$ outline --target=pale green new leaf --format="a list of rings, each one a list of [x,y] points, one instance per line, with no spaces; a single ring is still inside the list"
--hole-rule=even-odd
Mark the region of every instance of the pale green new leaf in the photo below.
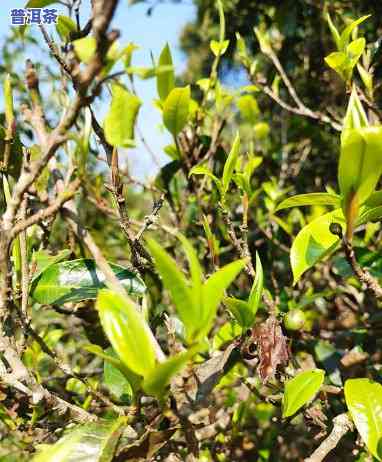
[[[151,239],[147,240],[148,247],[154,259],[155,266],[162,279],[164,286],[168,290],[176,308],[177,312],[187,331],[188,338],[191,338],[201,321],[201,306],[194,304],[194,298],[191,287],[188,283],[185,277],[175,261],[158,243]]]
[[[327,21],[333,38],[338,50],[340,51],[341,49],[341,44],[340,35],[337,29],[334,25],[329,14],[327,14]]]
[[[221,193],[222,190],[222,184],[220,180],[206,167],[202,165],[196,165],[189,171],[189,176],[194,175],[205,175],[212,179]]]
[[[341,137],[341,151],[339,163],[339,171],[338,176],[340,189],[345,205],[351,196],[357,195],[358,204],[361,205],[367,200],[374,191],[382,172],[382,126],[372,126],[356,129],[348,129],[344,131]]]
[[[224,303],[235,318],[239,325],[244,329],[252,325],[253,321],[253,314],[251,310],[247,301],[242,300],[231,297],[224,297]]]
[[[260,258],[256,251],[256,273],[255,277],[250,293],[248,301],[249,307],[253,315],[252,324],[254,320],[259,307],[263,290],[263,282],[264,278],[263,269]],[[246,326],[249,327],[251,326]]]
[[[76,40],[72,42],[73,44],[74,50],[76,54],[80,61],[86,64],[90,62],[94,55],[96,51],[96,39],[92,36],[87,36],[89,37],[84,37]]]
[[[347,55],[343,52],[333,52],[324,58],[327,65],[334,70],[340,75],[343,80],[347,81],[349,77],[349,73],[348,69],[349,65],[349,61]]]
[[[348,379],[345,383],[344,391],[346,403],[355,425],[368,449],[374,457],[380,461],[382,460],[382,385],[367,378],[361,378],[357,379]]]
[[[57,0],[29,0],[25,6],[25,8],[43,8],[52,4],[57,3]]]
[[[358,96],[356,87],[353,86],[346,113],[343,123],[343,136],[346,132],[347,129],[353,129],[367,127],[369,124],[367,116],[361,103]]]
[[[43,445],[43,448],[33,457],[33,462],[111,462],[114,457],[119,439],[123,430],[126,426],[127,422],[125,417],[120,417],[115,420],[107,421],[98,421],[75,427],[62,437],[59,441],[52,445]]]
[[[379,221],[382,216],[382,206],[376,206],[378,207],[367,208],[360,213],[360,215],[357,220],[357,225],[359,226],[366,223],[375,221]]]
[[[181,241],[183,249],[186,255],[189,265],[191,275],[192,285],[192,295],[194,299],[194,306],[202,306],[202,278],[203,276],[201,267],[196,253],[193,247],[189,241],[186,237],[179,233],[178,232],[177,237]]]
[[[143,389],[147,394],[155,396],[159,398],[163,397],[164,390],[169,384],[172,377],[181,371],[187,363],[195,354],[200,347],[196,346],[189,350],[176,354],[160,364],[147,376],[145,378],[142,385]]]
[[[371,16],[372,15],[365,15],[349,24],[342,32],[340,38],[340,46],[341,50],[343,50],[348,46],[351,34],[354,29],[363,22]]]
[[[112,84],[112,101],[104,122],[104,127],[106,140],[113,146],[118,147],[130,147],[134,146],[134,132],[135,124],[139,109],[141,105],[141,100],[135,95],[126,90],[121,84]]]
[[[104,363],[108,363],[120,372],[127,380],[133,392],[135,392],[140,388],[142,380],[141,376],[136,374],[130,369],[119,359],[117,355],[112,348],[105,350],[98,345],[92,344],[84,345],[84,349],[93,354],[103,359]]]
[[[164,72],[157,72],[157,91],[159,96],[162,101],[164,101],[175,85],[175,78],[171,53],[170,49],[168,44],[166,44],[161,53],[158,62],[158,66],[171,66],[168,70]]]
[[[129,382],[123,373],[109,362],[105,360],[104,365],[103,378],[103,382],[106,387],[114,397],[118,400],[129,403],[131,402],[133,394],[133,389]]]
[[[215,316],[218,306],[223,298],[225,291],[244,267],[247,261],[243,259],[228,264],[221,268],[216,272],[210,276],[203,286],[203,311],[202,316],[203,322],[201,323],[202,329],[201,336],[208,333]]]
[[[337,195],[326,193],[309,193],[305,194],[301,194],[290,197],[284,200],[277,206],[276,211],[288,208],[295,207],[307,206],[318,205],[328,205],[338,207],[340,206],[340,197]]]
[[[282,417],[284,418],[289,417],[296,413],[299,409],[314,398],[324,381],[325,371],[318,369],[311,370],[302,372],[292,379],[288,380],[285,384],[285,389],[282,404]]]
[[[370,97],[373,93],[373,74],[368,71],[359,63],[358,62],[357,67],[357,68],[363,83]]]
[[[98,295],[96,306],[99,313],[101,324],[105,333],[118,356],[127,367],[137,375],[145,376],[152,371],[156,364],[156,354],[151,332],[142,315],[132,301],[127,297],[107,289],[102,289]]]
[[[215,40],[211,40],[210,45],[210,47],[213,53],[216,57],[223,55],[226,51],[229,45],[229,40],[225,40],[222,42],[217,41]]]
[[[247,94],[238,98],[237,105],[241,115],[245,121],[251,124],[255,123],[258,117],[260,111],[256,99],[251,95]]]
[[[291,264],[294,280],[294,284],[299,280],[303,273],[335,249],[340,239],[331,233],[329,229],[330,224],[334,222],[338,223],[344,228],[345,218],[340,208],[333,211],[320,216],[309,223],[299,232],[294,240],[291,248],[290,257]]]
[[[59,15],[58,18],[56,28],[58,33],[63,41],[68,41],[71,33],[76,31],[77,29],[75,22],[69,17],[63,15]]]
[[[175,88],[171,90],[166,99],[163,106],[163,121],[165,126],[174,137],[177,136],[187,123],[189,115],[190,101],[190,87],[188,86],[183,88]]]
[[[240,138],[238,133],[237,133],[234,140],[231,150],[226,160],[223,171],[222,180],[222,189],[224,194],[226,193],[229,187],[237,161],[240,151]]]
[[[347,53],[349,60],[349,66],[351,70],[352,70],[359,60],[365,48],[366,44],[366,42],[364,38],[360,38],[358,39],[353,41],[348,45],[347,49]]]

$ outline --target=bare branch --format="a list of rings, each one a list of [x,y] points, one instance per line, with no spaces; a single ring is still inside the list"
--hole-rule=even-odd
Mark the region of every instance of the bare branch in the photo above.
[[[348,432],[353,430],[354,426],[347,413],[344,413],[337,416],[333,419],[333,429],[329,435],[320,445],[314,452],[311,456],[305,459],[304,462],[322,462],[329,453],[331,451],[336,447],[343,436]]]

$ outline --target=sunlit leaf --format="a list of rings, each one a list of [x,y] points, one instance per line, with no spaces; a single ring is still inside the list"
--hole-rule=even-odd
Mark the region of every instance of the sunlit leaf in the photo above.
[[[226,51],[229,45],[229,40],[225,40],[222,42],[217,41],[215,40],[211,40],[210,45],[210,47],[212,51],[215,56],[219,56],[223,55]]]
[[[344,391],[346,403],[355,425],[368,449],[374,457],[380,461],[382,460],[382,385],[367,378],[361,378],[357,379],[348,379],[345,383]]]
[[[233,142],[231,150],[226,160],[223,171],[222,180],[222,189],[224,194],[226,193],[229,187],[237,161],[239,156],[240,150],[240,138],[238,133],[237,133]]]
[[[307,206],[320,205],[329,205],[337,207],[341,206],[340,205],[340,197],[337,195],[326,193],[307,193],[293,196],[288,198],[284,200],[277,206],[276,211],[288,208],[295,207]]]
[[[218,307],[223,298],[225,291],[234,280],[246,264],[246,260],[238,260],[228,264],[217,271],[209,277],[203,286],[203,310],[202,317],[203,321],[201,325],[203,326],[202,332],[207,333],[210,329]]]
[[[295,283],[299,280],[303,273],[335,249],[340,239],[329,231],[330,224],[334,222],[339,223],[342,227],[344,224],[344,217],[340,208],[333,211],[320,216],[309,223],[299,232],[294,240],[291,248],[290,257],[291,265]]]
[[[67,16],[59,15],[57,21],[57,23],[56,28],[58,33],[63,41],[68,41],[71,33],[76,31],[77,29],[76,23],[71,18]]]
[[[113,146],[118,147],[130,147],[135,145],[134,140],[134,130],[136,120],[141,103],[140,99],[136,96],[128,91],[122,86],[118,84],[112,84],[112,101],[104,122],[104,127],[106,140]]]
[[[161,363],[149,374],[145,378],[142,385],[145,392],[159,398],[163,395],[165,389],[170,382],[171,378],[179,372],[195,354],[200,347],[194,347],[189,350],[179,353],[173,356]]]
[[[94,37],[88,36],[89,37],[84,37],[76,40],[72,42],[76,54],[80,61],[86,64],[90,62],[94,55],[96,51],[96,41]]]
[[[263,290],[263,278],[264,280],[263,270],[260,258],[256,251],[256,273],[254,281],[249,295],[248,304],[253,316],[252,322],[253,324],[258,309],[259,307]],[[250,325],[245,327],[251,327]]]
[[[52,445],[44,445],[43,449],[37,453],[32,462],[74,462],[78,461],[85,462],[110,462],[113,460],[119,439],[124,428],[127,424],[126,418],[120,417],[115,420],[107,421],[100,421],[84,425],[78,426],[71,430],[56,443]]]
[[[318,369],[312,370],[302,372],[292,379],[287,381],[285,384],[285,388],[282,405],[282,414],[283,418],[289,417],[296,413],[299,409],[311,400],[316,395],[324,381],[325,371]]]
[[[372,15],[366,15],[350,23],[342,32],[340,36],[340,45],[341,49],[345,49],[347,46],[349,42],[352,31],[359,25],[371,16]]]
[[[174,137],[178,135],[180,131],[184,128],[188,120],[190,103],[190,87],[189,86],[182,88],[174,88],[168,95],[164,103],[163,110],[163,121],[165,126]]]
[[[139,375],[144,376],[154,369],[156,362],[156,354],[149,328],[141,313],[130,299],[107,289],[101,289],[98,294],[96,306],[99,313],[101,324],[109,340],[118,356],[121,360],[130,370]]]
[[[194,298],[191,287],[183,273],[178,267],[176,262],[158,243],[151,239],[147,241],[149,249],[154,258],[156,268],[162,278],[164,286],[168,290],[176,308],[178,314],[186,328],[188,338],[192,337],[200,322],[202,308],[199,304],[195,305]]]
[[[38,274],[34,278],[31,290],[31,294],[35,301],[42,304],[60,304],[68,302],[75,302],[88,299],[95,299],[99,290],[105,287],[105,276],[96,266],[94,260],[86,259],[81,259],[55,263],[55,261],[65,258],[66,254],[60,254],[53,260],[48,259],[48,263],[39,263],[45,265],[44,269],[40,269]],[[109,263],[116,276],[121,282],[129,294],[134,295],[142,295],[145,290],[144,283],[138,275],[118,265]]]
[[[173,67],[173,63],[170,49],[168,44],[166,44],[161,53],[159,59],[158,66],[170,66],[169,70],[165,72],[161,72],[157,74],[157,89],[160,99],[164,101],[167,97],[170,92],[174,87],[175,83],[175,77]]]

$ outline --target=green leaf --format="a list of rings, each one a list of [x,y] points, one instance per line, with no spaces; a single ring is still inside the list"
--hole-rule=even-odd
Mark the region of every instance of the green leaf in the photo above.
[[[159,59],[158,66],[169,66],[172,68],[165,72],[161,72],[157,74],[157,89],[159,97],[163,102],[167,97],[168,95],[174,87],[175,83],[175,78],[171,53],[170,49],[168,44],[166,44],[161,53]]]
[[[307,193],[293,196],[286,199],[281,202],[277,207],[275,211],[293,207],[309,206],[316,205],[331,205],[336,207],[340,207],[340,197],[337,195],[326,193]]]
[[[123,363],[132,371],[136,374],[144,376],[153,370],[156,365],[156,355],[151,332],[142,315],[130,299],[108,289],[101,289],[99,292],[96,305],[99,313],[101,324],[114,350]]]
[[[76,24],[71,18],[67,16],[59,15],[58,18],[56,27],[57,31],[60,36],[62,40],[66,42],[69,41],[70,35],[71,33],[76,31],[77,29]]]
[[[215,335],[214,334],[213,341],[213,346],[214,351],[219,349],[228,343],[233,341],[237,337],[241,335],[243,331],[242,327],[234,320],[224,323],[222,327],[221,326]]]
[[[296,413],[299,409],[311,400],[319,390],[322,384],[323,384],[325,372],[319,369],[311,370],[302,372],[292,379],[287,381],[285,384],[285,389],[282,404],[282,417],[285,418],[289,417]]]
[[[348,223],[353,220],[358,214],[358,207],[364,203],[371,195],[374,191],[382,172],[382,126],[374,126],[355,129],[348,129],[343,132],[341,138],[341,154],[340,154],[338,175],[340,190],[343,197],[343,210],[346,215]]]
[[[214,320],[216,313],[218,307],[223,298],[225,291],[234,280],[246,264],[246,260],[242,259],[228,264],[221,268],[207,279],[203,286],[203,305],[202,322],[199,324],[203,327],[200,332],[200,338],[208,333]]]
[[[189,176],[194,175],[205,175],[209,177],[213,180],[217,187],[220,193],[222,190],[222,184],[220,180],[206,167],[202,165],[196,165],[189,171]]]
[[[382,206],[377,206],[379,207],[368,208],[361,213],[357,220],[357,224],[358,226],[369,222],[378,221],[382,216]]]
[[[291,248],[290,257],[291,265],[294,278],[294,284],[298,281],[303,273],[335,249],[340,239],[329,231],[329,227],[332,222],[336,222],[343,226],[344,224],[344,217],[340,208],[333,211],[320,216],[309,223],[299,232],[294,240]]]
[[[347,56],[344,52],[335,52],[328,54],[324,59],[327,65],[334,70],[340,75],[343,80],[347,81],[350,78],[348,69],[349,63]]]
[[[163,121],[165,126],[174,137],[177,136],[187,123],[189,114],[190,100],[190,87],[188,86],[183,88],[175,88],[171,90],[164,103],[163,110]]]
[[[25,6],[25,8],[43,8],[47,6],[58,2],[55,0],[29,0]]]
[[[142,386],[144,391],[148,394],[155,396],[158,398],[162,397],[165,389],[170,382],[172,377],[181,371],[181,370],[194,355],[200,347],[194,347],[189,350],[178,354],[159,364],[151,373],[146,376]]]
[[[57,255],[51,255],[45,250],[38,251],[33,253],[32,261],[35,266],[35,270],[33,274],[32,285],[38,278],[42,273],[44,271],[54,264],[66,259],[71,253],[70,249],[65,249],[60,251]]]
[[[59,263],[49,264],[43,271],[39,277],[34,278],[32,287],[31,294],[35,301],[42,304],[60,304],[68,302],[76,302],[88,299],[96,299],[98,290],[105,287],[105,278],[103,274],[96,266],[94,260],[86,259],[79,259]],[[121,282],[129,294],[141,296],[145,291],[144,283],[138,275],[119,265],[109,264],[116,276]]]
[[[254,125],[253,130],[254,134],[254,138],[260,140],[265,138],[269,135],[270,131],[270,127],[268,123],[264,122],[259,122]]]
[[[76,54],[80,61],[86,64],[90,62],[94,55],[96,51],[96,39],[92,36],[87,36],[89,37],[84,37],[76,40],[72,42]]]
[[[360,101],[358,96],[356,87],[353,86],[346,113],[343,124],[343,128],[342,137],[346,133],[347,129],[356,129],[366,127],[369,125],[368,121],[367,116]]]
[[[382,460],[382,385],[366,378],[361,378],[357,379],[348,379],[345,383],[344,391],[346,403],[355,425],[368,449],[374,457],[380,461]]]
[[[260,49],[262,53],[267,54],[272,50],[267,32],[263,30],[260,28],[255,27],[254,30],[256,36],[258,41],[259,41]]]
[[[134,392],[140,388],[142,380],[141,376],[134,373],[123,363],[118,359],[117,355],[112,348],[105,350],[98,345],[92,344],[84,345],[84,349],[93,354],[101,358],[106,362],[110,364],[115,369],[119,370],[121,373],[127,380],[131,387]]]
[[[141,105],[141,100],[135,95],[129,92],[122,86],[118,84],[112,84],[112,101],[104,122],[104,127],[106,140],[113,146],[118,147],[130,147],[134,146],[134,132],[135,124],[139,109]]]
[[[345,28],[341,34],[340,39],[340,46],[341,50],[343,50],[348,46],[351,34],[354,29],[363,22],[371,16],[372,15],[366,15],[354,21]]]
[[[242,300],[231,297],[224,297],[224,303],[235,318],[238,323],[244,330],[247,326],[251,326],[253,322],[253,314],[251,310],[247,301]]]
[[[182,271],[178,269],[176,261],[154,240],[150,239],[147,242],[148,247],[154,259],[156,268],[162,279],[165,287],[169,292],[174,303],[179,316],[186,328],[187,334],[187,338],[191,339],[197,329],[201,319],[201,312],[202,308],[199,304],[195,305],[195,300],[191,288],[186,279]]]
[[[240,138],[238,133],[237,133],[234,140],[231,150],[226,160],[223,171],[222,180],[222,189],[224,195],[229,187],[238,158],[240,151]]]
[[[254,321],[257,311],[259,307],[263,290],[263,278],[264,280],[263,270],[260,258],[256,251],[256,273],[255,277],[250,293],[248,301],[249,307],[251,311],[253,316],[253,320],[251,324],[246,327],[251,327],[251,326]]]
[[[373,91],[373,74],[367,70],[359,63],[358,62],[357,67],[358,71],[369,96],[372,97]]]
[[[341,49],[341,42],[340,35],[337,29],[334,25],[331,19],[329,14],[327,14],[327,21],[333,38],[338,50],[340,51]]]
[[[366,42],[364,38],[360,38],[358,39],[353,41],[348,45],[347,50],[347,54],[350,61],[350,65],[351,69],[353,69],[355,65],[356,65],[362,54],[365,48],[366,44]]]
[[[126,417],[121,417],[113,421],[99,421],[75,427],[64,436],[56,443],[52,445],[44,445],[44,448],[35,455],[32,462],[74,462],[78,461],[85,462],[111,462],[114,457],[119,439],[124,428],[127,424]]]
[[[103,379],[103,383],[117,400],[130,403],[132,399],[133,393],[132,387],[126,377],[119,368],[114,365],[109,361],[105,360],[104,363]],[[108,354],[117,358],[116,354],[111,347],[106,350]]]
[[[215,40],[211,40],[210,45],[210,47],[213,53],[216,57],[222,56],[226,51],[229,45],[229,40],[225,40],[222,42],[217,41]]]
[[[189,241],[186,237],[179,233],[176,235],[181,242],[188,261],[191,275],[192,287],[192,295],[194,299],[193,306],[201,306],[203,302],[202,299],[202,277],[203,279],[202,270],[197,255],[194,249]]]
[[[251,95],[247,94],[238,98],[237,103],[238,109],[239,107],[240,114],[245,121],[251,124],[254,124],[258,118],[259,112],[259,108],[256,99]]]

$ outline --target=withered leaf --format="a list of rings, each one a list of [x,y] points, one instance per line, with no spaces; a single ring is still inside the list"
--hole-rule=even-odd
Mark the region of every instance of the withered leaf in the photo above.
[[[286,338],[283,333],[278,320],[272,315],[264,322],[255,328],[253,332],[255,342],[257,344],[259,360],[258,372],[262,381],[266,382],[273,378],[279,365],[287,364],[289,357],[289,353]]]

